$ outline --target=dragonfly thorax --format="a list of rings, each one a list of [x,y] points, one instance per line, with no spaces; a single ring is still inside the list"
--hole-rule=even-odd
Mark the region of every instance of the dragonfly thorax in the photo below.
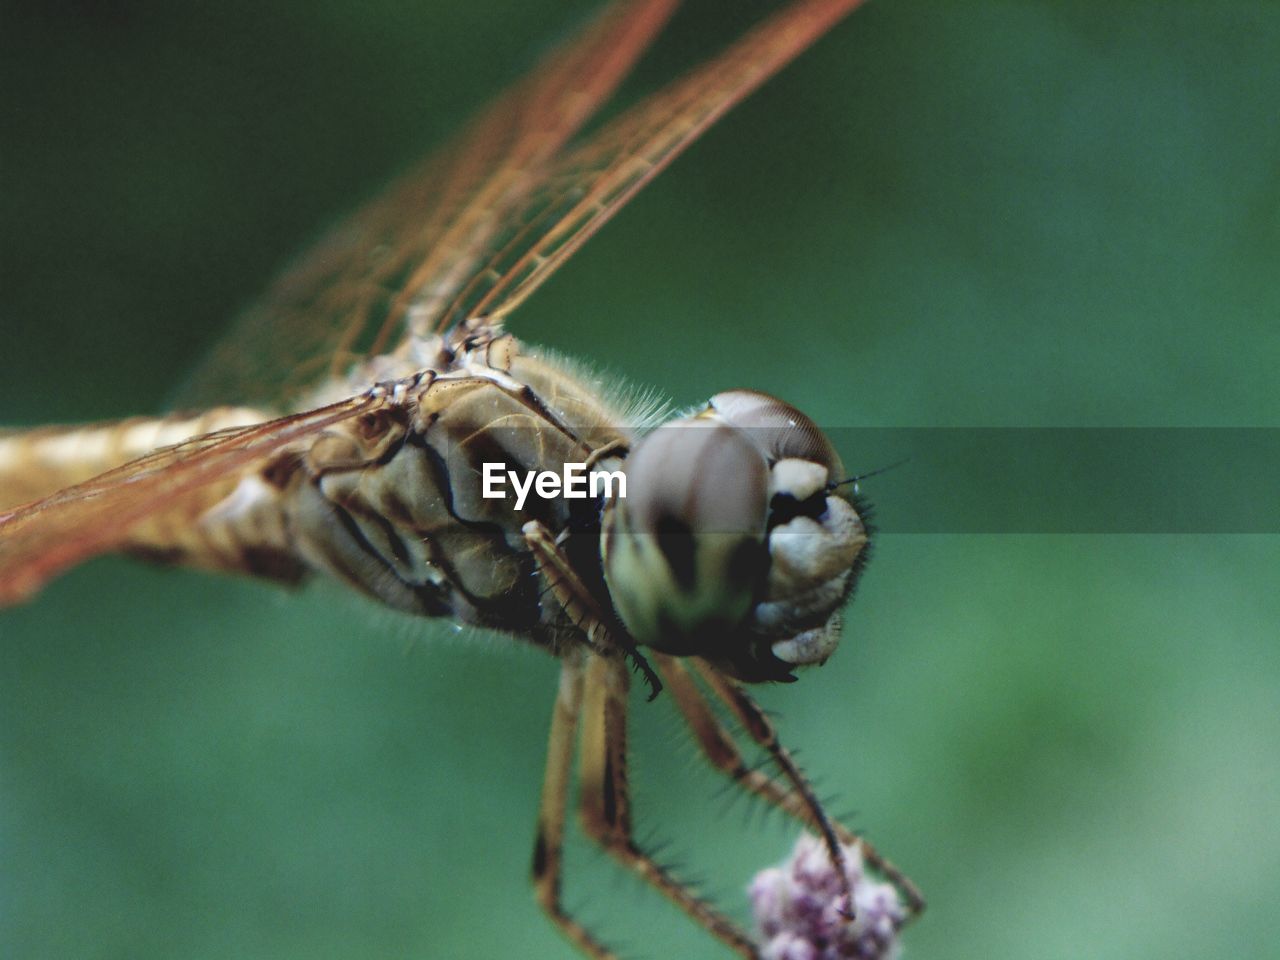
[[[282,503],[293,542],[311,567],[328,572],[392,607],[412,613],[489,627],[553,647],[564,617],[547,596],[523,529],[532,520],[565,539],[575,559],[592,552],[598,572],[601,498],[572,499],[502,488],[495,497],[485,482],[491,472],[522,475],[563,471],[564,465],[597,459],[616,468],[617,459],[597,451],[626,450],[632,438],[617,425],[623,418],[597,398],[598,391],[563,364],[530,351],[495,327],[480,327],[447,343],[430,344],[436,365],[385,387],[389,402],[375,414],[339,424],[318,437],[303,454]],[[582,580],[604,586],[583,561]]]

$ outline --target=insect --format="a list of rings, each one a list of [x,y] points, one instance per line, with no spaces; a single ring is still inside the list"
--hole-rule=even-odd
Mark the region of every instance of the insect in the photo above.
[[[614,4],[473,122],[458,139],[324,239],[247,314],[196,377],[195,394],[217,401],[196,413],[75,428],[48,428],[0,437],[0,603],[24,600],[60,571],[101,552],[124,551],[175,564],[291,582],[324,573],[402,612],[463,622],[520,637],[558,656],[562,664],[536,832],[533,874],[538,900],[570,941],[593,958],[615,955],[563,908],[561,853],[575,735],[580,730],[581,815],[588,834],[739,955],[758,956],[754,939],[664,870],[632,837],[626,764],[628,692],[634,669],[654,696],[666,689],[710,760],[736,783],[816,830],[836,864],[849,843],[900,886],[914,910],[921,902],[907,879],[827,814],[742,683],[791,680],[794,668],[827,659],[839,638],[839,618],[865,556],[867,534],[835,450],[808,418],[782,401],[751,390],[726,390],[689,415],[655,427],[629,415],[574,368],[515,339],[504,326],[517,307],[701,132],[857,5],[855,0],[803,0],[783,7],[719,56],[576,143],[573,137],[628,71],[675,5],[664,0]],[[540,495],[519,503],[483,495],[485,467],[557,470],[570,462],[624,478],[630,488],[576,499]],[[774,762],[777,778],[749,768],[711,704],[718,700]]]

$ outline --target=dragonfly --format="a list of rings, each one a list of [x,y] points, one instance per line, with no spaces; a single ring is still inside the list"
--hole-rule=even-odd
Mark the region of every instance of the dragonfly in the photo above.
[[[867,558],[868,530],[852,483],[828,437],[798,409],[761,391],[735,388],[669,420],[617,398],[573,364],[515,338],[509,318],[574,252],[723,114],[795,58],[859,4],[860,0],[796,0],[779,8],[723,51],[588,134],[580,135],[669,18],[677,0],[618,0],[480,113],[458,136],[333,230],[283,274],[196,371],[189,392],[195,412],[0,433],[0,605],[24,602],[55,576],[96,555],[118,551],[177,566],[292,583],[327,575],[400,612],[480,627],[526,641],[557,657],[561,665],[535,833],[532,876],[536,899],[567,939],[589,958],[614,960],[616,954],[564,906],[562,852],[576,755],[580,820],[586,834],[742,958],[763,956],[759,940],[663,867],[634,837],[627,765],[627,730],[632,676],[641,676],[650,700],[667,690],[705,758],[733,784],[814,831],[838,879],[840,911],[854,922],[847,858],[855,855],[897,888],[904,902],[903,925],[924,909],[920,894],[905,874],[827,812],[747,685],[795,681],[798,668],[827,661],[840,639],[842,613]],[[564,487],[517,498],[492,495],[490,467],[500,476],[566,471]],[[570,464],[606,478],[602,489],[570,496]],[[748,764],[743,747],[764,751],[772,772]]]

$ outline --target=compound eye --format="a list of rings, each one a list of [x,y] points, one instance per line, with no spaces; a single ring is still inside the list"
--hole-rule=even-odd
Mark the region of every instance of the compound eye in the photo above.
[[[829,440],[811,419],[789,404],[759,391],[739,389],[716,394],[709,402],[709,406],[724,421],[743,430],[762,448],[771,464],[784,459],[804,460],[821,464],[832,477],[842,473],[839,458]]]
[[[616,501],[605,519],[604,570],[615,608],[637,641],[673,655],[701,654],[744,619],[767,571],[766,535],[770,492],[768,463],[759,448],[732,425],[696,417],[659,427],[636,447],[626,462],[627,496]]]

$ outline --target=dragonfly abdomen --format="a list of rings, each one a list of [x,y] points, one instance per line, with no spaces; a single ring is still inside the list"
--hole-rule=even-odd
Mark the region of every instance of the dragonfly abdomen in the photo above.
[[[0,432],[0,509],[39,499],[53,492],[82,482],[160,448],[180,443],[196,435],[266,420],[266,415],[247,408],[217,408],[197,415],[172,415],[161,417],[136,417],[123,420]]]
[[[306,571],[291,552],[270,485],[263,482],[256,468],[191,490],[124,531],[108,548],[165,564],[242,573],[295,583]],[[180,460],[183,443],[268,420],[270,415],[249,408],[219,407],[195,415],[181,414],[70,426],[57,426],[0,434],[0,509],[30,502],[96,478],[162,450],[179,451],[171,460]],[[262,486],[262,494],[252,495],[255,487]]]

